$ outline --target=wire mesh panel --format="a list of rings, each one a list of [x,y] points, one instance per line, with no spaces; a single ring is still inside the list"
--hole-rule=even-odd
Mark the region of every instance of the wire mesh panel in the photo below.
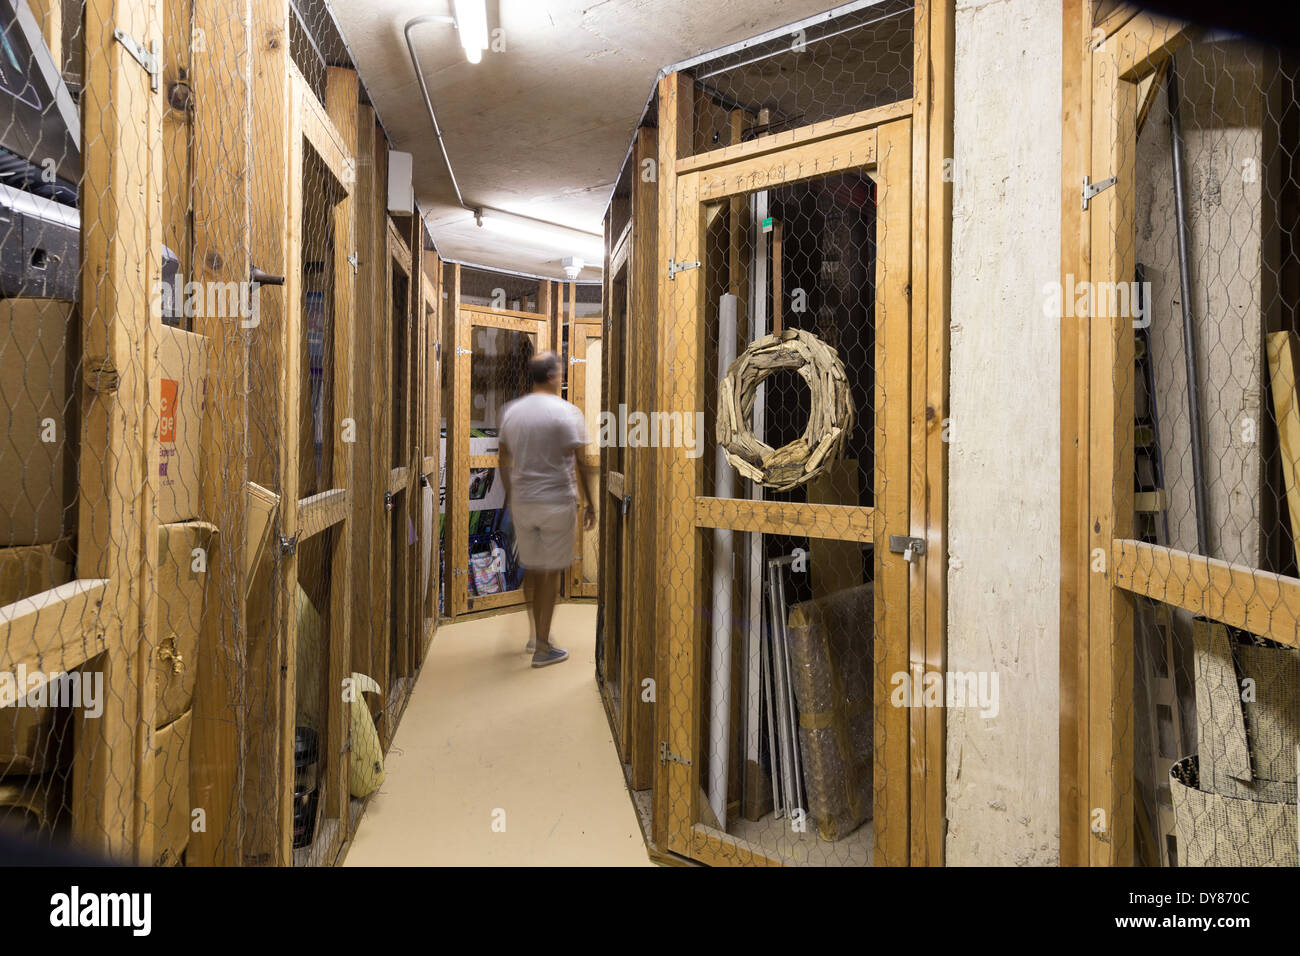
[[[73,838],[85,851],[148,864],[326,862],[345,836],[344,702],[339,695],[348,662],[351,448],[376,436],[356,433],[352,394],[353,278],[362,264],[352,243],[359,96],[355,73],[310,66],[286,3],[256,0],[242,13],[212,0],[59,3],[1,2],[0,155],[0,415],[4,415],[0,558],[0,825],[21,825],[45,838]]]
[[[1115,31],[1099,23],[1093,38],[1093,158],[1104,158],[1082,193],[1092,231],[1092,269],[1053,293],[1063,319],[1088,323],[1093,342],[1093,507],[1104,516],[1091,566],[1098,583],[1094,652],[1104,664],[1110,720],[1091,729],[1109,741],[1107,765],[1094,767],[1094,832],[1113,846],[1109,861],[1171,866],[1296,864],[1296,766],[1300,743],[1300,649],[1300,580],[1296,579],[1299,503],[1294,475],[1300,448],[1294,445],[1296,310],[1300,261],[1289,223],[1298,192],[1296,66],[1292,58],[1231,35],[1212,33],[1142,15]]]
[[[707,861],[858,865],[887,861],[907,837],[905,707],[886,698],[892,669],[906,676],[907,584],[904,557],[881,552],[879,534],[888,520],[906,520],[910,317],[904,289],[908,283],[910,124],[864,120],[841,136],[807,149],[794,136],[788,149],[749,159],[744,151],[745,131],[755,120],[735,110],[731,160],[678,166],[674,267],[666,290],[679,335],[699,350],[679,350],[668,359],[678,377],[690,373],[668,406],[699,409],[673,433],[671,417],[650,422],[649,440],[675,459],[691,527],[678,524],[696,558],[691,571],[668,569],[669,598],[691,606],[676,622],[686,642],[667,664],[698,675],[699,696],[670,694],[670,725],[696,709],[700,723],[690,751],[674,755],[671,730],[668,759],[689,766],[667,785],[685,812],[669,808],[668,835]],[[700,91],[686,80],[678,91],[700,101]]]

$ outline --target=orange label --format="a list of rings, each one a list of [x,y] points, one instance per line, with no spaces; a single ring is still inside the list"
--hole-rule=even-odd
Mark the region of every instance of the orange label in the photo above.
[[[161,382],[161,404],[159,426],[159,438],[162,443],[175,443],[178,388],[178,381],[163,378]]]

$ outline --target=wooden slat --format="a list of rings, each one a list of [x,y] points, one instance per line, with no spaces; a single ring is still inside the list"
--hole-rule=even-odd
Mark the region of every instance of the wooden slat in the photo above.
[[[293,437],[300,434],[302,407],[301,394],[303,343],[301,313],[304,283],[302,260],[304,202],[303,181],[305,163],[301,109],[291,108],[297,99],[290,96],[288,165],[285,172],[288,187],[285,288],[286,318],[282,331],[283,377],[282,381],[281,434],[290,438],[283,442],[280,482],[281,500],[287,503],[300,500],[300,443]],[[279,723],[285,730],[279,736],[279,812],[282,842],[279,853],[284,862],[291,860],[294,776],[294,734],[286,731],[296,725],[296,670],[297,638],[296,615],[287,612],[298,607],[299,559],[297,552],[283,556],[280,564],[279,599],[286,612],[280,660],[282,688]],[[282,534],[291,539],[298,534],[297,507],[281,508]]]
[[[186,860],[209,865],[235,865],[241,862],[243,820],[238,811],[244,779],[240,762],[247,725],[247,638],[244,609],[246,590],[242,548],[247,526],[247,497],[248,335],[239,322],[221,316],[203,315],[195,318],[195,331],[207,336],[207,380],[204,398],[201,517],[217,526],[226,545],[208,556],[208,591],[202,625],[191,734],[191,802],[207,811],[208,830],[191,836]],[[194,0],[194,25],[206,39],[206,52],[194,58],[191,80],[195,99],[193,193],[195,278],[201,282],[244,283],[250,274],[251,198],[251,123],[248,106],[251,80],[245,68],[251,57],[251,23],[231,18],[229,5],[219,0]]]
[[[385,525],[382,496],[387,487],[389,460],[383,458],[381,424],[383,407],[387,405],[387,381],[378,373],[387,347],[383,339],[387,257],[383,251],[386,238],[386,191],[380,189],[381,138],[372,107],[361,104],[357,109],[357,180],[355,188],[356,230],[354,236],[359,262],[353,293],[359,318],[354,340],[354,413],[357,441],[353,462],[352,516],[354,548],[353,571],[357,584],[353,593],[351,654],[352,670],[380,680],[376,644],[387,639],[379,633],[386,596],[374,588],[381,564],[387,560],[387,550],[382,546]]]
[[[1090,831],[1090,859],[1094,865],[1131,865],[1133,854],[1133,633],[1131,601],[1114,591],[1107,575],[1093,572],[1090,583],[1089,618],[1089,718],[1090,790],[1088,806],[1101,825]],[[1119,317],[1092,328],[1090,361],[1091,415],[1089,454],[1092,477],[1090,483],[1089,551],[1109,552],[1112,538],[1130,538],[1133,513],[1133,441],[1134,338],[1129,318]],[[1120,80],[1111,40],[1105,52],[1093,53],[1092,169],[1106,168],[1119,182],[1093,199],[1088,211],[1092,256],[1091,282],[1130,282],[1134,271],[1135,152],[1136,85]]]
[[[926,221],[912,224],[926,235],[929,309],[925,328],[926,366],[924,419],[926,423],[926,529],[925,594],[926,610],[925,671],[947,673],[947,531],[949,459],[945,428],[950,414],[948,372],[951,286],[952,176],[946,175],[948,158],[953,156],[955,2],[940,2],[928,4],[929,60],[931,67],[931,98],[924,117],[929,127],[926,184],[929,194]],[[926,716],[926,750],[924,759],[926,864],[939,867],[945,863],[947,715],[942,708],[923,708]]]
[[[608,470],[606,484],[608,493],[616,499],[621,500],[625,494],[625,479],[623,474],[612,470]]]
[[[877,334],[876,347],[876,476],[875,541],[886,540],[888,535],[902,533],[909,527],[908,444],[898,438],[909,434],[911,369],[910,314],[911,120],[905,118],[881,130],[878,174],[876,311]],[[878,546],[874,551],[875,583],[875,658],[874,843],[875,865],[906,865],[909,861],[909,764],[910,738],[908,709],[889,705],[889,675],[907,671],[909,654],[908,593],[909,564],[900,556]]]
[[[507,319],[511,318],[528,321],[535,324],[528,326],[518,326],[526,331],[533,331],[536,327],[536,323],[548,321],[549,316],[541,312],[534,312],[495,308],[488,306],[472,304],[465,304],[461,306],[463,312],[474,314],[472,324],[492,324],[481,321],[481,316],[486,316]],[[512,326],[499,326],[505,328]]]
[[[1088,614],[1090,597],[1088,547],[1089,462],[1088,458],[1090,321],[1063,317],[1061,341],[1061,394],[1060,495],[1061,513],[1059,782],[1061,863],[1074,866],[1087,862],[1089,841],[1088,774]],[[1062,172],[1060,192],[1061,228],[1061,282],[1064,289],[1072,276],[1087,276],[1090,271],[1090,238],[1086,216],[1076,199],[1083,176],[1092,174],[1091,151],[1092,56],[1090,50],[1091,6],[1086,0],[1065,0],[1063,11]]]
[[[891,104],[818,122],[791,130],[763,135],[737,145],[731,145],[678,160],[675,167],[677,175],[709,169],[816,143],[846,133],[869,129],[911,115],[913,107],[911,100],[903,100]]]
[[[107,649],[106,635],[99,620],[110,582],[106,579],[82,579],[69,582],[55,588],[0,608],[0,648],[4,649],[3,672],[12,674],[23,666],[31,673],[54,671],[71,671]],[[0,707],[12,705],[15,701],[0,694]],[[10,681],[0,682],[0,689],[10,688]]]
[[[927,322],[929,315],[928,233],[929,113],[934,81],[930,52],[929,17],[931,4],[916,4],[913,15],[913,112],[911,152],[911,295],[911,311],[910,428],[907,434],[910,447],[908,483],[909,535],[926,539],[926,551],[914,562],[919,573],[908,575],[909,674],[926,667],[926,587],[931,556],[939,556],[935,562],[946,575],[946,554],[936,551],[927,526],[927,434],[930,424],[926,416],[927,388]],[[934,796],[927,787],[925,769],[929,708],[908,707],[910,743],[909,778],[909,858],[911,865],[921,866],[929,863],[927,801]],[[886,433],[886,445],[894,435]]]
[[[711,826],[697,823],[691,829],[691,857],[710,866],[778,867],[785,865],[777,858],[769,855],[741,838],[731,836]]]
[[[1119,80],[1135,82],[1155,71],[1168,61],[1175,51],[1189,41],[1188,24],[1148,13],[1141,13],[1127,21],[1117,33],[1105,41],[1105,47],[1096,54],[1111,60]]]
[[[710,497],[697,497],[695,503],[695,527],[729,529],[735,531],[768,533],[871,543],[874,539],[874,511],[868,507],[745,499],[725,499]]]
[[[843,133],[770,155],[763,155],[683,175],[699,181],[695,188],[702,200],[715,200],[763,189],[767,189],[874,163],[876,159],[878,129],[873,127]]]
[[[1131,539],[1115,539],[1110,550],[1115,587],[1248,631],[1291,647],[1300,647],[1300,580]]]
[[[410,248],[405,238],[401,234],[391,217],[385,216],[389,253],[400,265],[403,271],[410,275],[412,270],[412,256]]]
[[[1293,552],[1300,561],[1300,410],[1298,406],[1297,385],[1300,381],[1300,340],[1293,331],[1271,332],[1267,337],[1267,352],[1270,375],[1270,386],[1277,425],[1282,470],[1286,494],[1287,507],[1293,542]]]
[[[661,496],[655,512],[655,549],[659,555],[673,555],[677,559],[666,563],[658,580],[655,608],[657,642],[656,657],[661,663],[655,741],[666,742],[673,754],[692,754],[696,743],[695,720],[691,715],[698,682],[694,662],[695,606],[699,599],[694,573],[700,551],[689,504],[700,493],[700,482],[689,466],[662,452],[656,457],[655,486]],[[665,264],[669,258],[688,259],[695,246],[686,242],[699,228],[693,215],[678,229],[678,180],[674,165],[691,150],[693,134],[693,82],[684,74],[672,73],[658,81],[658,223],[656,264]],[[693,289],[698,283],[698,270],[689,270],[670,283],[663,267],[656,269],[658,321],[656,327],[657,362],[656,409],[697,408],[696,369],[698,361],[698,330],[692,327],[689,311],[697,306]],[[697,769],[671,760],[656,773],[652,832],[656,844],[689,856],[699,773]]]
[[[481,611],[510,606],[521,605],[526,601],[522,588],[516,590],[481,596],[467,597],[467,611]]]
[[[468,455],[468,467],[471,469],[494,468],[499,467],[499,454]]]
[[[297,505],[299,529],[298,533],[299,543],[346,520],[351,504],[350,490],[345,488],[334,488],[299,500]]]
[[[149,79],[113,35],[117,28],[146,43],[162,44],[162,14],[158,1],[88,0],[84,6],[85,82],[80,107],[84,119],[81,248],[83,391],[78,488],[78,578],[107,580],[97,623],[108,651],[99,662],[109,689],[101,718],[77,729],[73,774],[73,833],[82,847],[127,862],[146,838],[135,793],[150,792],[151,775],[136,776],[150,741],[141,710],[152,699],[150,675],[157,561],[155,505],[158,465],[157,433],[158,399],[153,389],[156,342],[150,307],[153,282],[161,273],[161,98],[150,90]]]
[[[655,375],[658,367],[657,312],[658,251],[657,244],[659,184],[644,181],[639,171],[659,161],[658,129],[647,126],[638,131],[634,156],[638,172],[634,181],[631,216],[633,235],[629,263],[625,315],[633,349],[626,394],[634,408],[656,408]],[[630,514],[628,553],[623,582],[602,579],[603,595],[621,587],[628,612],[624,633],[627,653],[638,676],[652,678],[658,688],[663,684],[657,652],[654,614],[656,580],[661,564],[655,549],[655,508],[647,501],[642,508],[634,504]],[[630,783],[635,790],[652,787],[658,759],[655,731],[656,703],[644,701],[638,693],[624,702],[634,708],[630,744]],[[623,495],[635,495],[637,488],[654,488],[657,449],[628,449]],[[601,350],[608,370],[612,347]],[[602,408],[613,409],[617,403],[608,400]],[[605,303],[606,314],[612,314],[612,303]]]
[[[353,154],[328,114],[324,105],[317,99],[310,86],[294,64],[290,60],[289,69],[294,91],[294,100],[299,110],[302,134],[338,182],[351,184],[355,178],[355,170],[348,171],[353,159]]]
[[[449,555],[447,585],[449,595],[445,603],[454,617],[468,611],[468,523],[469,519],[468,464],[470,437],[469,423],[471,392],[470,383],[472,352],[470,319],[457,299],[452,299],[454,337],[451,349],[453,361],[453,393],[447,443],[447,538]],[[460,289],[460,268],[458,264],[455,268],[453,292],[458,298]]]
[[[389,477],[388,489],[390,493],[395,495],[400,492],[406,490],[409,481],[408,468],[405,466],[400,466],[390,470]]]
[[[608,271],[612,274],[617,273],[626,263],[631,250],[633,221],[629,219],[618,239],[614,242],[613,249],[609,256]]]
[[[247,732],[242,742],[245,787],[242,862],[254,865],[282,865],[291,859],[291,824],[284,816],[283,773],[285,693],[282,672],[288,604],[272,598],[272,591],[284,592],[282,561],[268,559],[264,573],[256,577],[248,600],[249,634],[247,681],[249,699],[262,702],[247,714]],[[293,102],[288,67],[289,46],[288,5],[284,0],[252,0],[252,85],[258,120],[253,127],[253,150],[258,160],[250,168],[252,196],[250,262],[273,275],[288,275],[288,262],[300,253],[291,247],[287,211],[290,205],[289,171],[291,146],[289,118]],[[264,385],[252,389],[249,398],[249,479],[269,488],[280,489],[282,442],[283,432],[286,325],[289,310],[286,287],[269,285],[260,287],[258,326],[249,339],[251,374]],[[271,531],[273,537],[284,527],[279,518]]]
[[[545,343],[545,320],[520,318],[515,315],[496,314],[467,307],[462,307],[462,316],[473,327],[489,327],[515,331],[542,336],[541,341]]]

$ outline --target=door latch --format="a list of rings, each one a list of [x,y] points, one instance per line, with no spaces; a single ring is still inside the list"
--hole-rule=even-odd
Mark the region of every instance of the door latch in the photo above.
[[[281,554],[288,556],[296,553],[297,545],[298,541],[297,536],[290,537],[280,534],[279,541]]]
[[[624,517],[629,513],[632,503],[632,495],[624,495],[621,500],[621,513]]]
[[[901,554],[906,562],[910,563],[925,553],[925,542],[922,538],[897,535],[891,535],[889,539],[889,548],[892,553]]]
[[[384,491],[384,503],[385,511],[390,512],[394,509],[394,497],[391,491]]]

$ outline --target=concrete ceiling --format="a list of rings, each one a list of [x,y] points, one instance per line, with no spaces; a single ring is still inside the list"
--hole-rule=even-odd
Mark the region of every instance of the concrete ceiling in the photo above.
[[[431,22],[414,28],[413,37],[455,174],[465,201],[600,234],[605,206],[658,71],[663,67],[816,14],[834,5],[830,0],[603,0],[487,0],[489,30],[501,28],[506,50],[485,53],[481,64],[468,64],[452,25]],[[444,257],[509,270],[563,278],[562,257],[575,254],[578,241],[534,241],[476,226],[471,214],[457,205],[407,51],[402,28],[412,16],[450,13],[450,0],[332,0],[331,6],[360,73],[395,148],[415,154],[415,192],[439,251]],[[599,279],[598,263],[584,270],[581,279]]]

